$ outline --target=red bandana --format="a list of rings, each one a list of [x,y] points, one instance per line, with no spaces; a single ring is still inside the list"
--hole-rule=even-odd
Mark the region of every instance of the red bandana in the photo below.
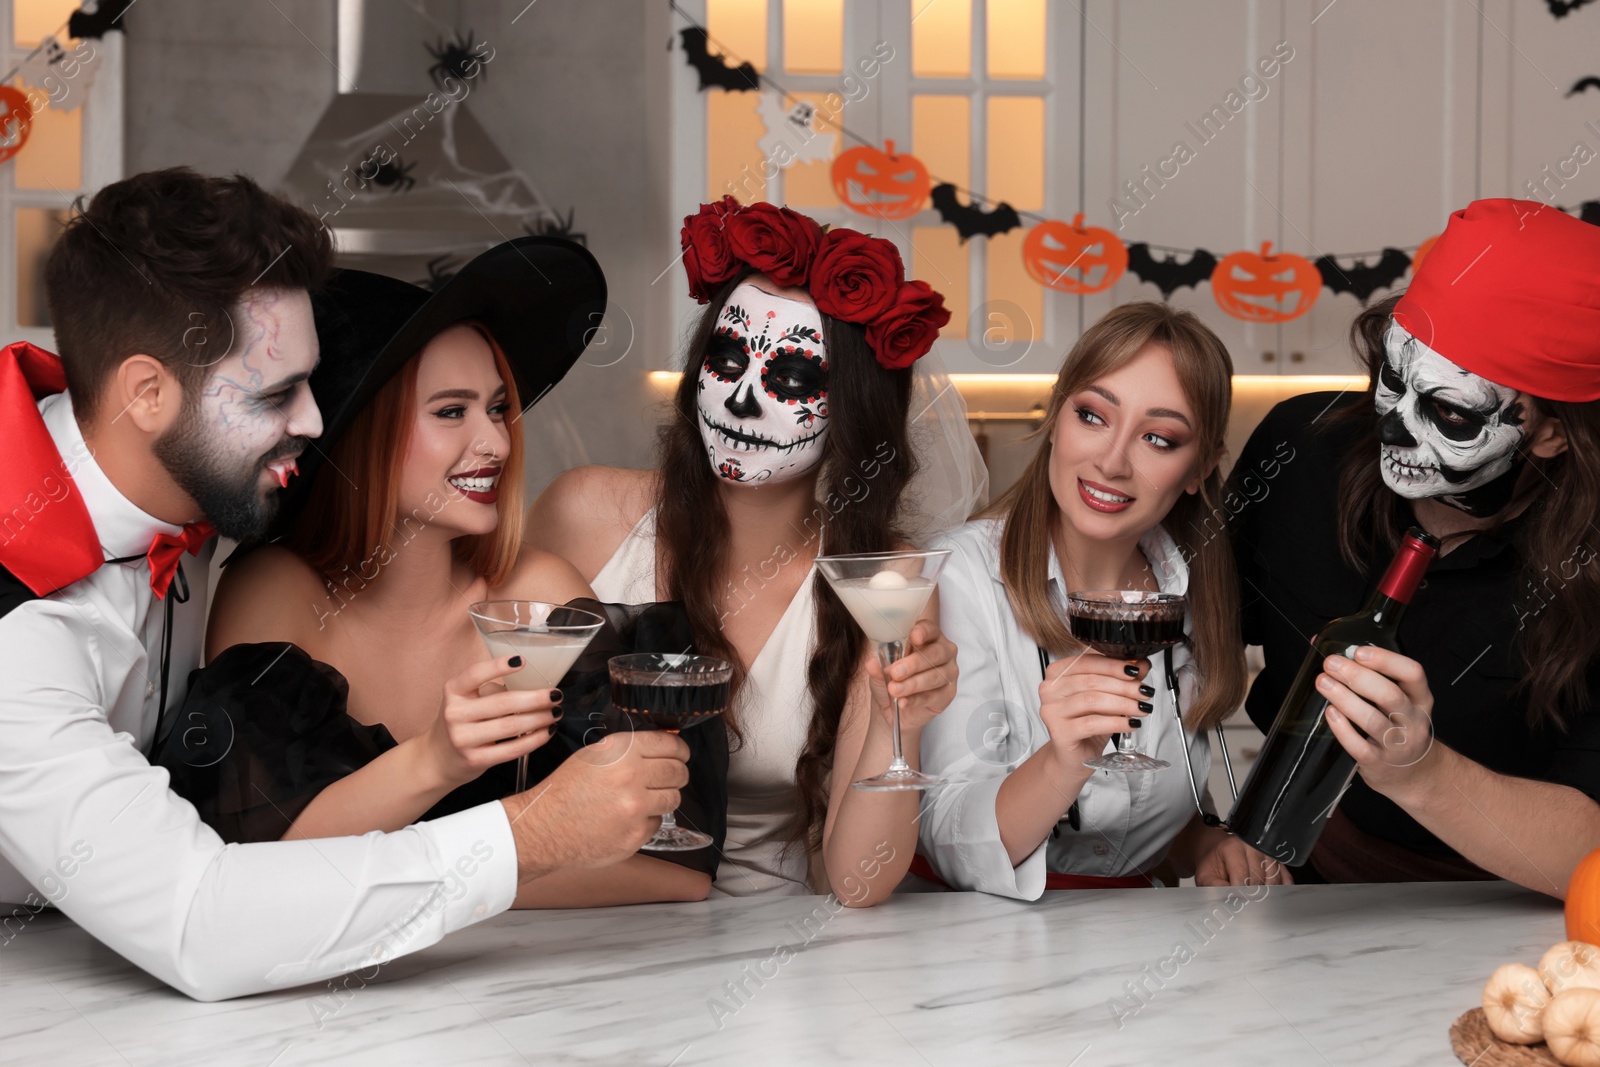
[[[1498,384],[1554,401],[1585,402],[1600,399],[1600,228],[1542,203],[1507,199],[1479,200],[1453,215],[1394,311],[1394,319],[1418,340],[1462,368]]]

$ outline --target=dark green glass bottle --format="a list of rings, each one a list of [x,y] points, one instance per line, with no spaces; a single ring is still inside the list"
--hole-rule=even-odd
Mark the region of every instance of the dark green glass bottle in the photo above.
[[[1304,864],[1355,771],[1355,764],[1329,728],[1324,715],[1328,702],[1314,685],[1327,656],[1338,654],[1348,657],[1361,645],[1376,645],[1396,652],[1398,625],[1440,543],[1435,538],[1414,526],[1404,536],[1399,551],[1372,595],[1359,613],[1333,620],[1317,635],[1285,698],[1262,749],[1232,809],[1227,826],[1232,833],[1266,855],[1290,866]]]

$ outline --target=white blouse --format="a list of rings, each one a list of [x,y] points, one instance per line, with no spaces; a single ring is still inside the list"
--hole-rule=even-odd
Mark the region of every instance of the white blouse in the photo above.
[[[1133,875],[1158,863],[1179,831],[1196,812],[1181,745],[1187,744],[1204,806],[1213,811],[1206,785],[1211,760],[1207,740],[1180,725],[1162,658],[1170,653],[1185,710],[1193,704],[1197,678],[1188,649],[1184,645],[1154,657],[1145,683],[1155,688],[1154,709],[1136,735],[1138,749],[1170,763],[1168,768],[1141,773],[1095,772],[1077,796],[1080,829],[1072,829],[1065,815],[1043,844],[1014,868],[999,835],[995,801],[1005,777],[1050,740],[1039,713],[1042,673],[1038,645],[1013,615],[1000,574],[1000,539],[1003,526],[999,520],[974,520],[929,546],[953,550],[939,578],[941,628],[958,649],[959,684],[953,703],[924,729],[921,749],[923,770],[951,780],[932,794],[920,826],[921,851],[949,885],[1030,901],[1043,893],[1046,872],[1110,877]],[[1171,536],[1158,525],[1138,542],[1164,593],[1187,593],[1188,568]],[[1065,581],[1053,552],[1048,566],[1052,600],[1065,606]]]

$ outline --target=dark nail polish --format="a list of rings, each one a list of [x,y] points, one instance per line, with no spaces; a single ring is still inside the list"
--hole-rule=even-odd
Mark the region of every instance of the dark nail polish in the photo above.
[[[521,667],[523,662],[521,655],[516,655],[509,658],[508,665],[513,669]]]
[[[1148,713],[1153,711],[1153,707],[1152,703],[1145,701],[1138,701],[1137,706],[1139,710]]]
[[[1135,664],[1129,664],[1124,666],[1124,672],[1128,677],[1136,679],[1139,677],[1139,667]]]
[[[1142,721],[1133,717],[1132,719],[1129,719],[1129,725],[1131,729],[1136,730],[1142,728]]]
[[[1150,685],[1141,684],[1138,688],[1138,692],[1145,697],[1153,697],[1156,691]]]
[[[557,728],[553,723],[548,729],[548,735],[553,738],[555,736]]]
[[[558,688],[553,688],[550,692],[550,698],[553,703],[559,703],[562,701],[563,697],[562,691]]]
[[[557,706],[552,713],[554,719],[558,721],[563,717],[563,709]]]

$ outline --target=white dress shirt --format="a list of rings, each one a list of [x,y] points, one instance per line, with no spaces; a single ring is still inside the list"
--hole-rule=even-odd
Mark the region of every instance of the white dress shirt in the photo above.
[[[1187,743],[1204,806],[1212,810],[1205,784],[1211,764],[1207,740],[1183,728],[1176,716],[1161,654],[1153,655],[1146,683],[1155,689],[1154,709],[1134,736],[1137,749],[1172,764],[1166,769],[1133,773],[1096,771],[1079,792],[1080,829],[1074,830],[1064,816],[1044,843],[1014,868],[1000,838],[995,801],[1005,777],[1050,740],[1039,711],[1042,675],[1038,646],[1013,614],[1000,575],[1000,539],[1003,527],[999,520],[974,520],[929,546],[953,550],[939,579],[941,629],[958,649],[959,683],[954,701],[923,730],[921,749],[923,770],[948,778],[950,783],[933,792],[920,824],[920,849],[943,879],[952,886],[1032,901],[1043,893],[1046,872],[1108,877],[1133,875],[1160,862],[1177,833],[1196,812],[1181,746]],[[1158,525],[1139,541],[1163,592],[1186,594],[1189,570],[1171,536]],[[1196,674],[1186,646],[1170,651],[1185,710],[1193,704]],[[1065,582],[1054,552],[1048,563],[1053,602],[1065,606]]]
[[[42,896],[116,952],[196,1000],[215,1000],[306,983],[369,967],[437,942],[443,935],[505,910],[515,896],[517,864],[510,824],[500,804],[490,804],[392,833],[309,841],[226,844],[169,785],[168,773],[145,760],[156,727],[163,606],[151,592],[147,563],[112,564],[47,597],[26,602],[0,619],[0,901],[35,904]],[[145,553],[155,533],[180,531],[138,509],[112,483],[89,455],[65,393],[40,401],[41,414],[62,457],[75,457],[74,479],[108,559]],[[183,561],[192,596],[175,610],[168,715],[175,715],[201,655],[209,549]]]

